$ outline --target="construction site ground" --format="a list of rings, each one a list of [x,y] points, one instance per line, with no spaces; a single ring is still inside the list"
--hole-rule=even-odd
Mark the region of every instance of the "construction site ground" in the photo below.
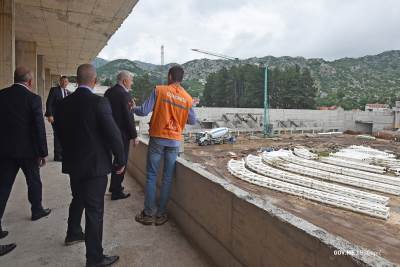
[[[396,264],[400,264],[400,198],[389,194],[377,193],[390,197],[390,217],[387,221],[329,206],[290,195],[271,190],[248,183],[233,176],[228,172],[227,165],[234,152],[240,160],[250,154],[257,154],[261,148],[270,148],[274,149],[285,148],[290,148],[301,145],[309,148],[318,153],[323,155],[351,145],[360,145],[369,146],[383,151],[388,150],[400,155],[400,143],[382,139],[370,140],[360,139],[354,135],[322,136],[306,134],[304,135],[282,135],[278,137],[265,139],[257,136],[239,136],[235,144],[199,146],[193,141],[185,143],[183,158],[199,164],[199,166],[220,177],[227,179],[233,184],[266,200],[283,209],[355,244],[372,251]],[[356,251],[353,253],[364,253],[364,251]]]

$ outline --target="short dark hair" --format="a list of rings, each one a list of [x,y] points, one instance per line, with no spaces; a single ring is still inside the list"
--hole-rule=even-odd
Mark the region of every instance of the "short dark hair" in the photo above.
[[[68,79],[68,77],[64,75],[60,77],[60,81],[64,79]]]
[[[182,67],[178,65],[177,65],[175,66],[174,66],[169,69],[168,76],[170,76],[172,82],[182,82],[184,73],[184,71]]]
[[[82,84],[86,84],[91,82],[96,79],[97,75],[96,70],[94,66],[90,64],[82,64],[78,67],[77,72],[77,83],[81,85]]]
[[[27,82],[33,79],[33,74],[31,70],[26,67],[22,66],[19,66],[15,69],[14,74],[14,83]]]

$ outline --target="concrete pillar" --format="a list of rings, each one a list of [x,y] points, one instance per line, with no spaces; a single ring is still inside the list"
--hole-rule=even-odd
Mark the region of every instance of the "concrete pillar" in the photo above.
[[[37,83],[38,95],[41,96],[42,99],[44,99],[45,91],[45,77],[44,60],[44,56],[42,55],[37,55]]]
[[[47,68],[45,70],[45,83],[44,98],[43,98],[45,102],[47,100],[48,94],[51,87],[51,75],[50,70],[51,69]]]
[[[15,68],[15,4],[14,0],[0,0],[0,89],[4,88],[8,86],[13,83],[13,72]]]
[[[33,73],[33,92],[38,92],[37,89],[37,47],[35,42],[24,41],[16,40],[15,43],[15,50],[16,66],[24,66],[30,69]]]
[[[61,76],[62,75],[56,74],[51,74],[51,87],[58,86],[59,84],[59,80]]]

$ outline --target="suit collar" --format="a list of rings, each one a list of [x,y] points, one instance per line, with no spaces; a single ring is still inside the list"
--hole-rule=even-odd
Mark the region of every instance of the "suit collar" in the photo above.
[[[79,86],[76,90],[80,92],[83,92],[94,93],[93,90],[95,90],[91,88],[88,86],[83,85]]]
[[[31,89],[24,84],[20,83],[14,83],[14,86],[18,86],[26,89],[31,92]]]
[[[127,90],[125,89],[126,88],[121,85],[117,83],[114,87],[114,88],[118,88],[120,90],[124,92],[127,92]]]

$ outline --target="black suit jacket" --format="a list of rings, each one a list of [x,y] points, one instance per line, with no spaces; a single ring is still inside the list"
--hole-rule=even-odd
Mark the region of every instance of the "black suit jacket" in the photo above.
[[[60,86],[55,86],[57,87],[52,87],[49,92],[49,94],[46,103],[46,109],[45,116],[47,117],[54,116],[56,108],[57,107],[59,103],[63,98],[62,92]],[[67,89],[66,91],[68,96],[70,93]]]
[[[0,158],[29,159],[40,157],[46,157],[48,153],[45,127],[43,117],[41,98],[20,84],[15,84],[5,89],[0,90],[0,123],[1,127],[0,134]]]
[[[133,139],[137,137],[137,135],[133,113],[131,113],[128,106],[130,101],[132,101],[132,96],[120,85],[118,84],[110,88],[106,91],[104,96],[109,100],[112,109],[113,117],[121,132],[122,137],[124,140],[128,140]]]
[[[110,174],[112,167],[112,153],[114,156],[117,167],[125,165],[126,161],[120,132],[112,117],[112,112],[108,101],[106,98],[95,95],[89,89],[80,87],[73,93],[60,101],[55,113],[55,126],[62,148],[62,172],[77,176],[100,176]]]

